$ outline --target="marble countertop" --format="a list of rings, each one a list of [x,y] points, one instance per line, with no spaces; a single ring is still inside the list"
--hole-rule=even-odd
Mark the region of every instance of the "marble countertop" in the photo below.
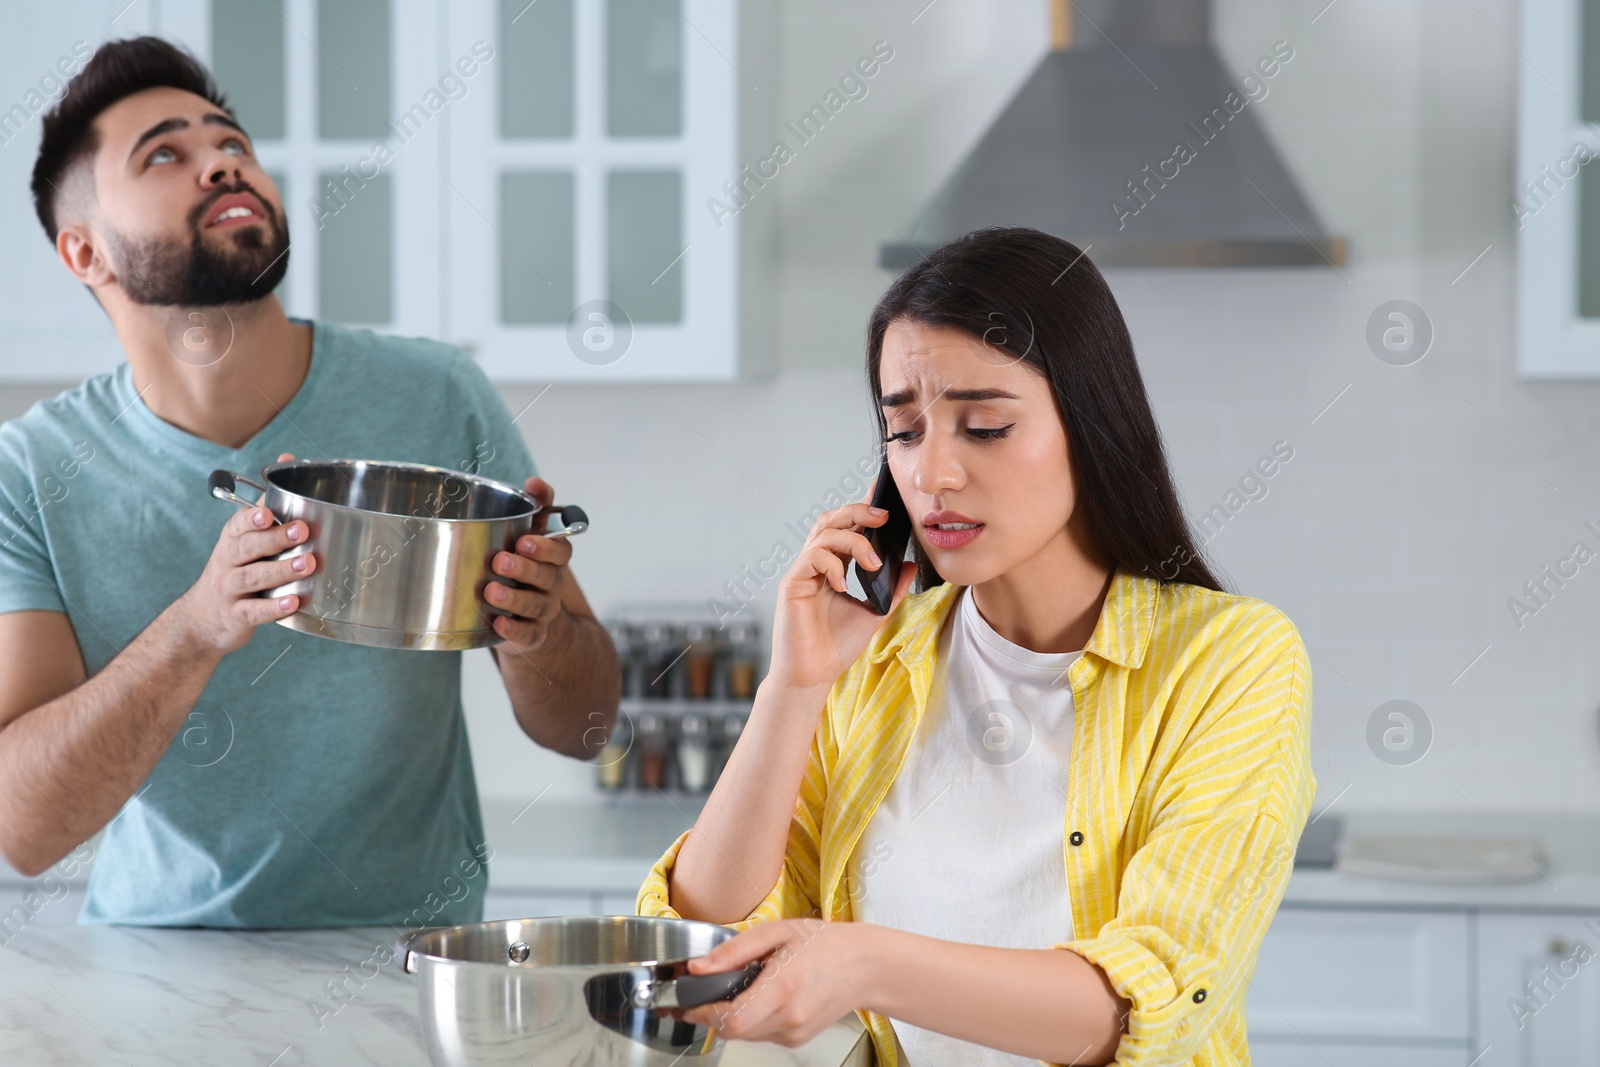
[[[1420,812],[1393,813],[1353,812],[1342,815],[1345,835],[1398,838],[1476,838],[1499,842],[1537,840],[1544,861],[1540,877],[1515,883],[1450,885],[1352,876],[1331,869],[1295,868],[1284,898],[1285,906],[1379,907],[1472,909],[1481,911],[1600,912],[1600,815],[1544,813]]]
[[[264,932],[33,925],[8,939],[0,950],[0,1063],[22,1067],[47,1064],[202,1065],[290,1067],[380,1064],[390,1067],[430,1064],[420,1029],[416,980],[391,963],[366,980],[364,964],[379,947],[393,948],[394,934],[388,929]],[[756,1042],[728,1041],[721,1063],[726,1067],[850,1067],[871,1063],[870,1040],[853,1014],[797,1050]],[[348,999],[334,1000],[324,984],[347,977]]]

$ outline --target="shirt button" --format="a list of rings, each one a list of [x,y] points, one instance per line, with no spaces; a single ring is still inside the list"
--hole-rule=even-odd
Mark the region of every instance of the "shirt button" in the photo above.
[[[1078,831],[1073,831],[1070,835],[1069,840],[1071,845],[1075,846],[1079,846],[1083,843],[1084,837],[1082,833]]]
[[[1206,998],[1206,990],[1202,988],[1198,990],[1194,993],[1192,998],[1194,1003],[1198,1004],[1203,1002]]]

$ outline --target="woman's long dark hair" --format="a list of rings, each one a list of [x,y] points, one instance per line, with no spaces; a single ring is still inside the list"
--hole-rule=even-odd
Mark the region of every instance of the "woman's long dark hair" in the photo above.
[[[889,324],[902,319],[925,326],[956,328],[1038,370],[1050,382],[1066,432],[1079,507],[1085,508],[1088,534],[1112,566],[1166,582],[1182,582],[1221,591],[1223,587],[1199,551],[1180,506],[1126,324],[1103,276],[1076,245],[1030,228],[995,228],[972,232],[926,255],[895,280],[876,305],[868,326],[867,373],[881,436],[887,436],[880,377],[883,340]],[[914,538],[920,588],[929,588],[943,581]]]

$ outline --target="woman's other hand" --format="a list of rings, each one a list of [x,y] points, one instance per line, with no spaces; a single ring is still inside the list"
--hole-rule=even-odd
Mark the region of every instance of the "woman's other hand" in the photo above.
[[[684,1020],[714,1027],[722,1037],[775,1042],[792,1048],[806,1043],[857,1007],[866,1006],[862,994],[849,977],[862,972],[862,956],[871,927],[854,923],[809,919],[761,922],[688,963],[690,972],[699,975],[739,969],[756,960],[764,960],[762,972],[752,985],[731,1001],[718,1001],[682,1012]]]

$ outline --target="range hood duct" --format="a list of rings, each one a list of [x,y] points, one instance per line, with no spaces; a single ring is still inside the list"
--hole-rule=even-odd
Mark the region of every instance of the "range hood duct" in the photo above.
[[[900,271],[934,248],[972,229],[1000,225],[1030,226],[1073,242],[1104,267],[1341,266],[1346,260],[1346,241],[1327,234],[1259,122],[1241,73],[1231,74],[1209,39],[1210,0],[1054,0],[1052,47],[1022,88],[901,239],[880,246],[879,266]],[[1269,95],[1277,82],[1251,71]],[[1293,65],[1277,70],[1277,77],[1293,76]]]

